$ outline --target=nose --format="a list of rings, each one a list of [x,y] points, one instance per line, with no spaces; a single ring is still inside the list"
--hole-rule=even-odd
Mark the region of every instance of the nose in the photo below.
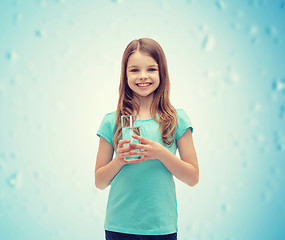
[[[139,78],[141,80],[147,79],[148,77],[147,73],[145,71],[141,71]]]

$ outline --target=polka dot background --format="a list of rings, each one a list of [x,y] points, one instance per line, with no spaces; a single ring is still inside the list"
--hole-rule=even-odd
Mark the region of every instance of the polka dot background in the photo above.
[[[104,218],[109,188],[103,191],[96,189],[94,183],[94,168],[99,139],[96,134],[103,116],[107,113],[115,110],[117,102],[121,59],[124,49],[131,40],[146,37],[153,38],[160,43],[166,53],[171,81],[171,100],[174,107],[185,109],[194,125],[194,141],[200,165],[200,182],[192,189],[176,179],[179,219],[179,240],[186,240],[226,240],[285,239],[285,194],[284,190],[285,172],[285,0],[220,0],[182,0],[178,1],[147,0],[143,1],[119,0],[25,0],[0,0],[0,239],[6,240],[61,239],[104,239]]]

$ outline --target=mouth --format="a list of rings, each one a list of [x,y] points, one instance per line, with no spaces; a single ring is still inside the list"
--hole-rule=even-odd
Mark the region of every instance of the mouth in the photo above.
[[[153,84],[151,83],[138,83],[135,85],[141,88],[146,88],[150,86],[151,85]]]

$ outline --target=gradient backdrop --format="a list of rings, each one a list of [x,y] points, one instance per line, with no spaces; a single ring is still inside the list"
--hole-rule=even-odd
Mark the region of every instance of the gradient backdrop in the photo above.
[[[177,108],[185,108],[194,126],[194,139],[200,166],[200,182],[193,189],[176,180],[179,212],[179,240],[258,240],[285,239],[285,0],[226,0],[220,1],[200,0],[163,1],[99,0],[0,0],[0,239],[7,240],[66,240],[100,240],[104,238],[103,224],[109,188],[103,191],[94,188],[94,167],[99,140],[96,134],[103,116],[107,113],[115,110],[117,102],[121,59],[124,49],[131,40],[146,37],[156,39],[163,48],[167,58],[171,80],[171,102]]]

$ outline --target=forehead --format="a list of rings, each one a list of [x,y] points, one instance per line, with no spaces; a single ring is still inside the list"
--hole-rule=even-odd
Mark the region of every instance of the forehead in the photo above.
[[[131,54],[128,60],[128,61],[127,65],[137,65],[141,66],[150,65],[157,65],[156,61],[150,56],[146,54],[139,51],[134,52],[136,53]]]

